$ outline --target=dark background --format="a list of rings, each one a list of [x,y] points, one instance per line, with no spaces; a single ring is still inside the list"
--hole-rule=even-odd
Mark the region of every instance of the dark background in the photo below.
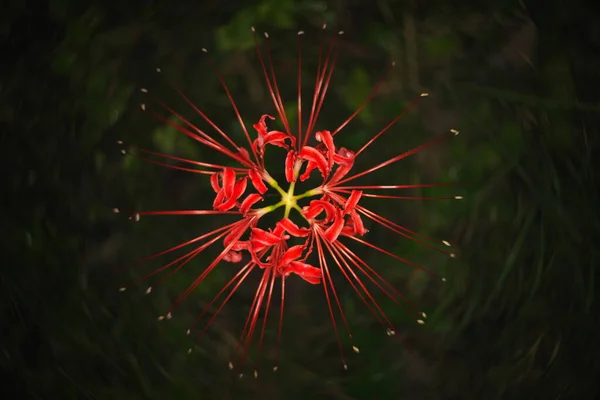
[[[597,274],[600,222],[598,215],[598,124],[600,77],[600,26],[597,12],[581,1],[306,0],[220,1],[12,1],[4,2],[0,14],[0,128],[2,211],[0,366],[4,399],[219,399],[223,398],[300,399],[592,399],[598,394],[596,380],[600,374]],[[206,46],[225,78],[247,124],[274,110],[254,51],[250,25],[271,33],[274,65],[280,72],[296,65],[296,30],[305,29],[305,82],[313,82],[318,49],[317,35],[323,23],[346,32],[340,42],[340,58],[319,123],[323,130],[335,127],[359,106],[390,60],[397,66],[369,107],[339,136],[344,147],[359,148],[423,90],[432,94],[356,161],[362,169],[396,155],[455,127],[462,132],[453,141],[400,162],[367,180],[373,184],[460,182],[461,186],[423,191],[423,195],[464,195],[464,201],[405,202],[380,199],[366,203],[385,216],[419,232],[454,242],[459,256],[451,260],[372,224],[367,239],[448,278],[444,285],[388,257],[363,248],[355,251],[430,315],[427,325],[417,325],[391,302],[381,298],[381,304],[405,337],[405,345],[389,338],[339,275],[339,293],[361,353],[349,355],[349,370],[343,373],[322,291],[290,278],[279,372],[271,372],[276,346],[276,319],[268,326],[257,379],[251,378],[252,365],[239,381],[228,370],[257,282],[245,283],[203,340],[196,342],[184,334],[186,327],[226,281],[235,267],[225,263],[186,301],[170,321],[155,320],[214,256],[210,251],[145,297],[144,286],[120,293],[118,287],[162,265],[158,261],[116,273],[115,269],[222,225],[226,217],[145,217],[137,224],[111,212],[112,207],[143,210],[210,207],[213,194],[206,178],[161,168],[120,154],[117,140],[199,160],[215,158],[211,152],[138,111],[143,86],[187,116],[194,114],[155,71],[157,66],[199,106],[236,139],[241,132],[224,93],[201,48]],[[293,115],[294,76],[279,79]]]

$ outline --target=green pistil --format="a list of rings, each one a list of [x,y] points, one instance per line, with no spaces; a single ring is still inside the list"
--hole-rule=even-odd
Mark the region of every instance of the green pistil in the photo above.
[[[301,208],[297,203],[298,200],[305,198],[321,195],[323,192],[321,187],[315,188],[307,191],[299,195],[294,195],[295,186],[295,182],[291,182],[287,192],[283,190],[276,180],[272,178],[265,170],[264,175],[265,181],[281,195],[281,200],[276,204],[259,209],[257,213],[261,215],[264,215],[273,211],[281,207],[285,206],[284,214],[284,218],[288,218],[290,213],[291,209],[297,210],[304,219]],[[297,179],[299,173],[299,164],[294,169],[294,174]]]
[[[292,183],[287,193],[283,191],[282,198],[278,203],[256,210],[257,214],[262,215],[272,212],[281,207],[285,206],[284,214],[284,218],[288,218],[290,213],[291,209],[295,209],[304,217],[301,212],[302,211],[301,207],[296,202],[301,199],[316,196],[322,194],[322,188],[315,188],[307,191],[299,195],[293,195],[294,187],[294,183]],[[274,186],[269,183],[273,188]]]

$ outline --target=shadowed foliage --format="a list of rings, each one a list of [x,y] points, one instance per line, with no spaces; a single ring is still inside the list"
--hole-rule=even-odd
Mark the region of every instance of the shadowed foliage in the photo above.
[[[5,382],[0,392],[10,399],[220,399],[224,398],[315,399],[592,399],[597,393],[599,321],[597,291],[600,227],[598,209],[600,45],[597,10],[584,8],[584,2],[536,1],[344,1],[308,0],[219,1],[85,2],[64,0],[20,1],[4,4],[0,22],[2,53],[0,92],[0,142],[4,211],[2,236],[0,366]],[[197,314],[235,273],[235,264],[224,264],[186,300],[170,321],[156,320],[220,250],[210,250],[145,297],[145,285],[119,293],[118,287],[149,272],[136,266],[116,273],[116,269],[228,223],[222,216],[144,218],[137,224],[111,210],[210,209],[214,195],[208,180],[122,156],[117,141],[211,163],[219,158],[182,134],[138,111],[142,86],[186,116],[200,120],[169,86],[166,76],[228,133],[242,138],[238,122],[202,48],[206,48],[223,75],[247,125],[274,111],[253,46],[250,26],[269,32],[284,103],[293,117],[297,30],[306,31],[304,54],[307,83],[315,80],[319,32],[325,22],[332,31],[343,30],[338,64],[319,121],[319,129],[334,129],[359,106],[392,60],[397,64],[378,94],[339,137],[341,145],[356,149],[363,145],[423,91],[431,94],[357,160],[357,172],[416,146],[454,127],[462,132],[456,139],[411,157],[369,177],[360,184],[407,183],[460,182],[451,192],[465,197],[460,202],[363,199],[380,214],[422,234],[451,241],[458,256],[450,259],[371,223],[368,240],[447,278],[444,284],[364,246],[355,252],[428,314],[427,324],[420,325],[383,295],[376,299],[404,337],[404,344],[390,338],[338,272],[338,293],[361,354],[348,353],[348,372],[343,370],[322,291],[291,278],[286,290],[286,312],[279,370],[272,373],[277,337],[277,323],[267,326],[261,361],[238,380],[228,368],[257,286],[258,277],[249,277],[202,340],[195,341],[184,333]],[[447,197],[448,188],[423,188],[410,194],[427,197]],[[261,372],[257,380],[250,376],[255,366]]]

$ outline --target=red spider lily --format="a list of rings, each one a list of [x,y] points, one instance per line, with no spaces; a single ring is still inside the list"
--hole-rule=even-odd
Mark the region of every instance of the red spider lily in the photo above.
[[[140,216],[159,215],[238,215],[238,220],[146,258],[143,262],[189,246],[193,250],[143,277],[144,280],[169,269],[161,283],[210,246],[221,243],[222,251],[176,300],[166,314],[158,319],[171,318],[172,313],[221,262],[240,263],[241,268],[207,305],[196,321],[201,320],[215,306],[216,310],[199,334],[204,333],[235,292],[253,270],[259,270],[262,275],[239,341],[240,361],[242,365],[259,324],[258,349],[262,347],[266,324],[276,282],[281,288],[281,302],[278,329],[278,343],[281,339],[286,279],[293,274],[311,285],[322,285],[343,363],[347,369],[342,344],[339,337],[339,317],[351,338],[350,330],[332,278],[330,266],[335,265],[373,315],[386,329],[387,335],[394,335],[397,330],[375,300],[365,283],[369,281],[400,307],[413,314],[418,323],[424,323],[426,315],[410,302],[345,243],[356,242],[434,276],[423,268],[364,239],[367,232],[364,222],[370,220],[397,234],[452,256],[437,246],[448,242],[437,242],[389,220],[360,204],[362,197],[424,200],[428,198],[376,194],[372,190],[397,190],[446,184],[369,186],[351,185],[353,181],[448,139],[458,132],[436,138],[416,148],[397,155],[368,169],[351,174],[356,158],[428,94],[422,94],[405,110],[356,151],[337,146],[334,139],[375,95],[391,68],[389,68],[361,106],[333,131],[314,129],[337,61],[336,37],[332,36],[328,44],[322,43],[317,74],[307,127],[303,128],[302,111],[302,32],[299,32],[298,78],[298,128],[294,135],[288,122],[272,64],[268,36],[265,50],[255,36],[257,53],[265,80],[284,131],[270,129],[268,123],[277,118],[268,114],[263,114],[253,126],[257,134],[251,135],[221,75],[211,62],[230,102],[246,138],[246,145],[238,144],[190,101],[179,89],[174,88],[182,97],[217,133],[212,136],[200,129],[161,101],[153,99],[180,122],[174,122],[142,105],[142,109],[191,138],[237,162],[237,167],[205,163],[164,154],[135,147],[128,154],[163,166],[210,176],[210,182],[215,194],[212,210],[148,211],[133,213],[131,219],[139,220]],[[270,145],[287,150],[284,167],[287,190],[269,174],[264,157]],[[320,183],[308,191],[296,194],[296,182],[320,175]],[[283,217],[273,226],[260,226],[262,216],[283,210]],[[272,205],[260,206],[268,190],[280,194],[280,200]],[[299,200],[312,198],[303,208],[298,204]],[[152,157],[176,161],[176,166]],[[316,254],[314,262],[308,258]]]

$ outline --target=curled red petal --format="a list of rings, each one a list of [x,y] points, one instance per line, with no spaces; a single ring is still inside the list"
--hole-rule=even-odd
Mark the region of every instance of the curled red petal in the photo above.
[[[259,253],[263,250],[270,246],[269,245],[259,242],[256,241],[252,242],[251,240],[251,246],[250,251],[252,255]]]
[[[298,156],[299,157],[308,161],[314,163],[321,173],[322,177],[325,178],[328,174],[329,170],[327,161],[324,155],[316,149],[308,146],[303,147]]]
[[[233,251],[248,250],[250,249],[250,245],[249,241],[237,241],[231,248]]]
[[[211,175],[210,181],[211,185],[216,194],[217,193],[221,190],[221,188],[219,184],[219,179],[220,173],[215,173]]]
[[[317,164],[315,162],[309,161],[308,160],[307,166],[304,173],[300,176],[300,180],[303,182],[307,179],[308,179],[312,171],[317,168]]]
[[[350,172],[351,168],[352,167],[347,167],[342,165],[338,166],[338,167],[333,175],[330,180],[330,183],[334,183],[339,181],[340,180]]]
[[[255,152],[262,156],[263,154],[263,148],[264,140],[262,136],[259,136],[258,138],[253,141],[252,147]]]
[[[296,181],[294,174],[295,153],[296,152],[292,150],[290,151],[289,151],[286,157],[285,164],[285,174],[287,182],[291,183]]]
[[[303,209],[304,216],[308,219],[313,219],[318,216],[321,212],[325,211],[326,215],[325,221],[327,222],[331,221],[336,218],[338,212],[334,205],[326,201],[322,200],[312,200],[307,208]]]
[[[308,264],[296,261],[292,261],[289,265],[284,268],[283,274],[286,276],[292,273],[297,275],[309,283],[314,284],[319,284],[322,277],[322,273],[320,269],[312,266]]]
[[[265,120],[267,118],[272,119],[270,120],[275,120],[275,117],[272,116],[267,114],[263,114],[260,119],[258,123],[254,124],[253,125],[254,129],[258,132],[259,136],[261,137],[267,134],[267,126]]]
[[[282,237],[286,231],[284,227],[278,222],[272,232],[275,236],[280,237]]]
[[[225,261],[229,262],[234,263],[240,262],[242,260],[242,256],[241,253],[234,251],[230,251],[224,255],[222,259]]]
[[[220,189],[217,193],[213,202],[213,208],[218,210],[225,198],[225,193],[223,189]]]
[[[329,130],[320,131],[316,132],[315,137],[317,141],[322,142],[325,146],[327,150],[327,157],[329,171],[333,167],[335,152],[335,147],[333,139],[331,134]]]
[[[240,198],[244,193],[246,191],[247,185],[247,177],[238,180],[235,185],[234,188],[232,195],[236,200]]]
[[[276,146],[284,147],[288,147],[283,143],[285,139],[289,139],[288,138],[292,139],[294,138],[285,133],[280,131],[269,131],[264,137],[264,145],[269,144],[278,145]]]
[[[353,165],[355,157],[354,152],[344,148],[340,148],[334,156],[334,162],[339,165],[330,181],[335,182],[346,176],[351,169]]]
[[[263,200],[262,196],[261,195],[256,193],[252,193],[246,197],[240,206],[239,210],[244,214],[247,213],[252,206],[259,201]]]
[[[333,223],[324,233],[325,239],[330,242],[334,242],[338,238],[341,233],[344,226],[344,220],[342,212],[338,211]]]
[[[217,205],[217,209],[221,211],[227,211],[236,206],[237,200],[242,196],[246,189],[247,185],[247,178],[245,177],[236,182],[233,187],[231,194],[228,199],[227,199],[218,206]]]
[[[291,147],[295,147],[295,137],[280,131],[268,131],[268,129],[265,120],[267,118],[274,120],[275,118],[265,113],[260,119],[258,123],[252,126],[258,131],[258,136],[252,144],[253,149],[261,155],[264,153],[264,147],[268,144],[270,144],[288,149],[288,145],[285,144],[285,139],[290,139]]]
[[[228,198],[232,197],[233,192],[236,181],[236,174],[234,170],[230,168],[225,168],[222,176],[223,182],[223,188],[225,192],[225,196],[229,197]]]
[[[352,223],[345,224],[340,234],[342,235],[349,236],[353,237],[356,233],[356,232]]]
[[[354,211],[350,213],[351,220],[353,224],[353,228],[355,232],[356,233],[361,236],[362,236],[368,232],[368,231],[364,226],[361,216],[355,211]]]
[[[275,232],[279,229],[283,232],[283,231],[287,232],[291,235],[297,237],[307,237],[310,231],[308,228],[302,228],[298,227],[295,223],[288,218],[284,218],[276,224]]]
[[[286,240],[285,237],[280,237],[259,228],[251,228],[251,243],[260,243],[265,244],[268,246],[272,246]]]
[[[261,194],[264,194],[268,189],[266,185],[264,183],[260,174],[257,170],[253,169],[248,170],[248,175],[254,188]]]
[[[289,248],[284,254],[281,260],[281,265],[285,265],[284,266],[297,259],[301,256],[304,249],[304,245],[297,245]]]
[[[335,163],[339,165],[349,167],[347,166],[352,166],[353,162],[354,162],[355,156],[354,152],[345,148],[341,147],[336,153],[333,158]]]
[[[348,214],[348,213],[352,212],[358,203],[362,195],[362,191],[358,190],[352,190],[351,194],[348,198],[344,206],[344,214]]]
[[[277,131],[271,131],[263,136],[259,136],[253,143],[253,149],[260,154],[264,154],[264,147],[268,144],[274,145],[285,149],[289,149],[289,146],[285,142],[286,139],[289,139],[292,147],[295,146],[295,138],[283,132]]]

